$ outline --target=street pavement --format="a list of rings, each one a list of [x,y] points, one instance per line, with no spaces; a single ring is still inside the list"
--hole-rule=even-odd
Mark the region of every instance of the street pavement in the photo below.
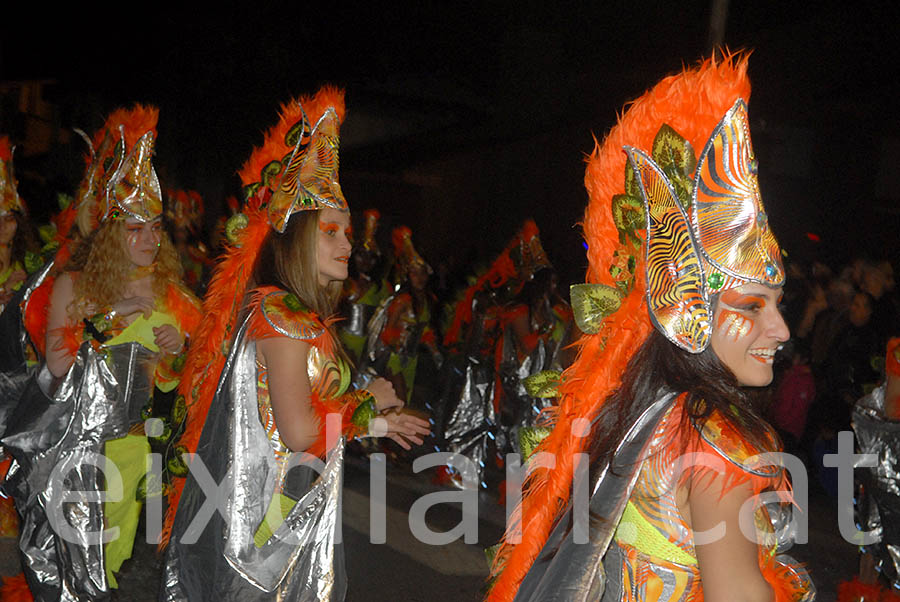
[[[370,464],[365,458],[348,458],[343,501],[343,533],[349,580],[348,602],[368,602],[384,600],[395,602],[477,601],[483,598],[488,571],[483,548],[495,543],[502,534],[505,512],[497,503],[496,488],[478,493],[477,543],[466,543],[461,539],[445,545],[428,545],[414,536],[409,525],[409,512],[416,500],[431,493],[453,491],[433,485],[431,469],[415,475],[408,464],[387,466],[386,506],[384,510],[386,542],[382,544],[370,542]],[[790,554],[807,564],[819,591],[819,602],[834,602],[837,584],[856,574],[857,558],[856,550],[839,536],[835,503],[811,482],[809,513],[809,544],[795,546]],[[123,566],[117,600],[133,602],[154,602],[157,598],[161,566],[153,546],[139,540],[135,547],[134,557]],[[457,527],[463,519],[460,503],[437,503],[425,515],[426,524],[432,531],[445,532]],[[0,540],[0,573],[8,574],[16,570],[15,542]]]

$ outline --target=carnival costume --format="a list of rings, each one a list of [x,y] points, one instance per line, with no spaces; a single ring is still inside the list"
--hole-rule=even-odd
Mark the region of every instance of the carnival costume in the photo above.
[[[503,344],[510,314],[506,305],[510,297],[519,292],[525,280],[532,275],[537,265],[548,266],[534,221],[528,220],[486,270],[464,292],[454,308],[452,317],[443,340],[449,354],[442,373],[441,409],[443,413],[440,431],[443,449],[464,456],[472,463],[452,462],[438,476],[440,481],[462,487],[486,485],[483,479],[490,448],[499,454],[507,447],[507,431],[500,428],[498,392],[502,387],[498,369],[504,357]],[[463,476],[466,465],[475,473]]]
[[[522,502],[509,523],[506,538],[495,554],[489,600],[691,600],[703,597],[692,534],[671,502],[678,479],[674,460],[683,450],[708,452],[723,472],[725,491],[738,484],[750,483],[753,493],[788,488],[782,468],[745,462],[757,452],[778,450],[775,436],[748,437],[746,433],[715,412],[703,423],[682,421],[685,395],[666,390],[641,403],[642,413],[624,434],[609,464],[588,468],[575,455],[587,451],[589,425],[619,383],[625,366],[655,326],[670,342],[694,354],[703,351],[710,342],[714,294],[750,282],[779,287],[784,278],[779,251],[761,203],[747,120],[748,79],[746,59],[730,56],[666,78],[632,104],[589,159],[585,181],[590,199],[584,222],[589,261],[588,284],[572,287],[572,302],[576,322],[583,332],[578,357],[559,382],[559,406],[545,412],[549,432],[536,449],[556,458],[553,470],[534,465]],[[759,568],[778,600],[810,600],[814,594],[804,572],[779,553],[773,537],[764,536],[758,546]],[[589,542],[581,543],[569,517],[574,481],[593,519],[579,531]],[[768,534],[781,521],[758,505],[755,518]]]
[[[900,586],[900,460],[900,423],[895,416],[887,416],[885,409],[891,405],[886,397],[888,383],[883,383],[857,402],[852,413],[852,427],[857,437],[861,454],[873,454],[877,460],[876,465],[856,471],[862,485],[855,496],[856,524],[861,526],[861,530],[876,534],[876,541],[862,547],[863,553],[874,555],[877,571],[885,577],[895,592]],[[839,586],[839,598],[840,602],[860,599],[859,595],[869,590],[870,595],[874,592],[873,600],[879,596],[879,587],[876,583],[868,586],[855,581]],[[889,378],[900,379],[900,338],[894,338],[889,342],[885,367]],[[895,408],[898,400],[893,400]]]
[[[547,307],[546,321],[541,323],[536,320],[533,307],[517,300],[504,307],[500,317],[500,337],[494,349],[494,357],[497,385],[494,402],[502,432],[500,439],[503,446],[502,452],[511,451],[521,453],[520,430],[532,427],[541,411],[551,403],[551,399],[538,394],[528,385],[531,379],[546,371],[560,372],[567,367],[562,364],[562,348],[570,339],[569,332],[572,326],[571,308],[561,299]],[[510,259],[515,267],[519,293],[523,292],[539,271],[552,268],[541,243],[538,227],[533,220],[527,220],[517,237],[517,243],[510,248]],[[528,333],[523,337],[513,325],[518,322],[527,322]]]
[[[187,363],[182,390],[188,400],[187,425],[180,451],[195,454],[187,481],[175,483],[164,539],[169,540],[161,598],[167,601],[342,600],[346,589],[342,550],[337,541],[344,438],[362,433],[375,413],[373,397],[364,390],[349,392],[350,368],[338,353],[328,318],[312,312],[293,294],[274,288],[256,289],[245,299],[249,278],[263,242],[273,229],[282,233],[293,212],[325,208],[349,210],[338,183],[338,130],[344,114],[343,92],[326,86],[315,95],[283,106],[280,121],[266,135],[264,145],[254,151],[239,173],[245,185],[245,213],[232,217],[230,244],[211,281],[204,307],[206,313]],[[281,440],[273,418],[265,369],[257,360],[257,341],[269,337],[288,337],[310,343],[306,369],[312,389],[311,404],[320,421],[319,439],[305,452],[291,452]],[[230,477],[227,499],[206,525],[192,526],[192,522],[207,498],[196,476],[208,472],[217,484]],[[327,440],[326,427],[337,415],[341,422]]]
[[[166,217],[176,230],[176,246],[178,250],[184,272],[184,283],[197,294],[202,294],[204,290],[208,273],[214,264],[209,255],[209,250],[200,238],[200,233],[204,210],[203,198],[197,191],[189,190],[170,190],[167,195]]]
[[[428,350],[439,368],[442,361],[432,323],[432,313],[435,302],[434,296],[427,290],[420,291],[420,300],[415,299],[416,292],[409,286],[411,270],[423,270],[431,275],[432,269],[419,254],[412,243],[412,233],[407,226],[399,226],[392,231],[396,276],[398,286],[397,291],[382,301],[369,322],[366,349],[360,365],[360,372],[365,378],[365,373],[373,373],[390,379],[400,377],[405,390],[404,401],[408,402],[412,399],[418,365],[422,347]]]
[[[379,277],[375,274],[359,272],[358,277],[346,281],[343,293],[347,316],[346,320],[340,327],[338,333],[345,350],[358,365],[364,353],[368,332],[367,325],[382,301],[390,295],[391,291],[386,279]],[[371,209],[364,212],[364,229],[362,238],[354,255],[355,260],[360,253],[368,254],[373,259],[380,258],[381,254],[375,237],[380,217],[378,210]]]
[[[29,282],[21,303],[24,318],[20,337],[19,374],[27,374],[26,384],[8,418],[2,443],[15,459],[3,487],[14,497],[22,520],[19,546],[26,578],[36,601],[107,600],[116,584],[113,572],[130,556],[146,482],[148,445],[141,426],[156,388],[169,391],[177,384],[179,359],[175,354],[160,354],[151,328],[170,323],[183,336],[189,334],[199,320],[199,302],[178,282],[169,280],[150,317],[141,316],[128,325],[109,308],[78,323],[67,322],[59,334],[64,346],[74,359],[69,371],[57,380],[44,364],[36,374],[23,371],[26,342],[44,357],[50,293],[75,244],[75,238],[65,241],[54,261]],[[162,204],[159,184],[151,161],[156,133],[157,109],[140,107],[114,112],[93,139],[89,164],[76,205],[89,213],[92,230],[107,222],[128,217],[147,223],[161,216]],[[121,475],[122,499],[99,503],[105,482],[115,483]],[[59,236],[66,237],[77,209],[73,206],[60,221],[64,226]],[[75,280],[80,272],[68,272]]]

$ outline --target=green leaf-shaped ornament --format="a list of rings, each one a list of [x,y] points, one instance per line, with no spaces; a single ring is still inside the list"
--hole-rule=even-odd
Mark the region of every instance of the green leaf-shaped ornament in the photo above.
[[[285,144],[289,147],[294,147],[302,136],[306,133],[308,133],[308,128],[305,119],[301,119],[292,126],[285,136]]]
[[[621,304],[621,295],[618,289],[601,284],[577,284],[570,287],[570,299],[575,321],[580,330],[587,334],[596,334],[600,329],[602,320],[617,310]]]
[[[657,133],[654,141],[651,155],[654,161],[668,174],[668,168],[672,167],[678,172],[685,176],[689,176],[693,174],[697,164],[696,156],[690,143],[667,124],[663,124]]]
[[[188,450],[183,446],[177,446],[173,451],[173,456],[168,459],[166,468],[171,475],[181,477],[186,476],[188,472],[188,468],[182,456]]]
[[[531,457],[538,446],[549,434],[551,429],[543,427],[524,427],[519,430],[519,444],[523,459],[527,461]]]
[[[620,243],[624,245],[630,243],[639,248],[641,244],[641,239],[635,232],[646,228],[646,223],[643,205],[639,197],[628,195],[614,195],[611,202],[611,208],[613,219],[619,233]]]
[[[172,422],[176,425],[181,425],[184,421],[186,417],[186,403],[183,395],[178,395],[173,402],[171,413]]]
[[[629,161],[626,161],[625,174],[625,193],[629,196],[640,199],[641,197],[641,190],[635,173],[633,167]]]
[[[249,223],[249,219],[244,213],[237,213],[228,219],[225,226],[225,234],[228,241],[232,244],[237,244],[239,234]]]
[[[561,380],[561,371],[551,370],[545,370],[527,377],[522,382],[529,396],[541,398],[553,398],[558,397],[558,390]]]
[[[271,180],[280,174],[283,166],[281,162],[273,160],[264,167],[261,171],[261,183],[269,187]]]

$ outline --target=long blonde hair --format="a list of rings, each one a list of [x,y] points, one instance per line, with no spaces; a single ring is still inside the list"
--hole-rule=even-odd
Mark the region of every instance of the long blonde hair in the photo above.
[[[323,319],[328,317],[334,312],[339,300],[343,283],[336,281],[325,286],[319,285],[317,259],[319,210],[296,212],[290,219],[283,233],[271,232],[264,243],[257,260],[254,277],[257,286],[274,285],[293,293],[308,307],[315,312]]]
[[[124,298],[130,275],[134,267],[130,260],[126,242],[126,231],[123,219],[109,219],[80,241],[64,270],[68,272],[81,272],[74,280],[74,298],[68,309],[70,316],[76,320],[109,307]],[[181,278],[182,268],[176,251],[167,233],[160,231],[160,245],[156,258],[152,284],[153,291],[156,298],[163,298],[169,282],[178,282]]]

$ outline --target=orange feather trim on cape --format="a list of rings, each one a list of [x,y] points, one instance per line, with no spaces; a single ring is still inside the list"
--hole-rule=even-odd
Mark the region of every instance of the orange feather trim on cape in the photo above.
[[[653,329],[644,298],[646,287],[642,253],[639,254],[634,287],[619,309],[605,320],[599,333],[580,337],[576,362],[563,374],[559,407],[546,413],[546,423],[554,428],[536,450],[556,455],[555,470],[537,469],[527,478],[522,502],[515,511],[508,529],[521,526],[522,540],[517,546],[503,541],[491,568],[494,581],[488,596],[490,601],[511,601],[570,497],[574,454],[583,452],[590,441],[573,435],[572,421],[583,418],[592,419],[610,394],[617,388],[628,361]],[[616,285],[608,271],[615,251],[620,248],[619,236],[611,214],[611,199],[616,194],[623,194],[626,162],[623,145],[649,150],[660,127],[667,123],[690,142],[695,149],[702,149],[714,128],[738,97],[748,101],[750,93],[746,56],[729,55],[722,60],[708,59],[699,66],[666,78],[631,104],[602,143],[597,145],[588,160],[585,182],[590,199],[583,225],[588,246],[588,282]]]
[[[227,356],[229,345],[236,327],[238,315],[243,305],[243,298],[258,252],[270,230],[265,209],[247,207],[248,226],[239,232],[237,244],[227,247],[211,279],[203,305],[202,315],[192,340],[179,388],[186,401],[187,409],[184,432],[178,443],[190,453],[194,453]],[[160,545],[161,549],[167,546],[185,479],[178,478],[173,481]]]
[[[199,325],[202,315],[201,304],[198,298],[188,289],[179,283],[171,282],[167,288],[165,305],[167,309],[176,317],[180,328],[185,335],[193,336]]]
[[[45,356],[46,335],[49,313],[49,304],[55,280],[54,276],[48,275],[42,284],[34,290],[25,305],[23,319],[25,328],[32,343],[40,356]]]

